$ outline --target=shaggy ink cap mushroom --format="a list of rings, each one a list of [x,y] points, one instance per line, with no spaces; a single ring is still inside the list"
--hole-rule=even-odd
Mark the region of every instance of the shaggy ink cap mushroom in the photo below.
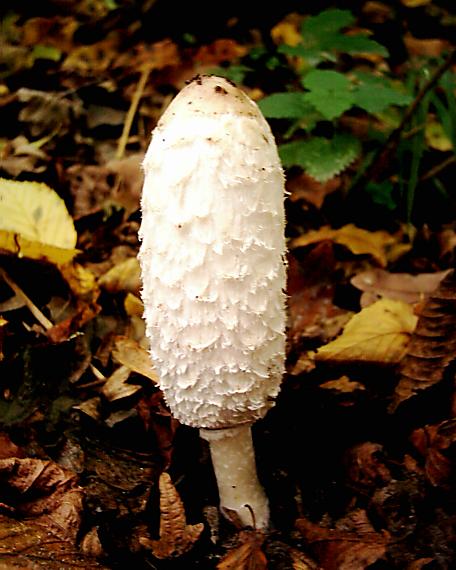
[[[285,297],[284,176],[271,130],[256,104],[230,81],[214,76],[197,76],[172,101],[154,130],[144,161],[145,180],[143,190],[140,259],[142,270],[144,313],[152,358],[159,375],[161,389],[174,416],[184,424],[204,429],[203,437],[217,442],[224,438],[210,432],[232,427],[248,433],[251,447],[250,424],[265,415],[277,395],[284,369],[285,339]]]

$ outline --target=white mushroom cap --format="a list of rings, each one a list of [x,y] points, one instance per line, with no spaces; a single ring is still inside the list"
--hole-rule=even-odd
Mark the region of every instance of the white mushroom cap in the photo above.
[[[218,428],[253,422],[264,415],[277,394],[284,369],[285,327],[285,298],[284,177],[271,131],[256,104],[228,80],[211,75],[196,78],[179,93],[166,110],[154,131],[144,162],[145,180],[143,189],[140,261],[142,267],[144,312],[153,360],[160,378],[160,386],[175,417],[185,424],[197,427]]]

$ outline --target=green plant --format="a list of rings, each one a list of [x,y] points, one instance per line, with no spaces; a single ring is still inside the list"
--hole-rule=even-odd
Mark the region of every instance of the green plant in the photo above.
[[[348,10],[332,9],[305,19],[301,28],[302,42],[296,46],[281,45],[278,52],[301,58],[299,78],[300,91],[275,93],[260,100],[260,108],[268,119],[284,119],[293,121],[283,139],[294,139],[281,145],[279,149],[284,166],[301,166],[316,180],[324,182],[341,172],[360,156],[362,147],[360,140],[340,125],[340,120],[349,110],[360,109],[371,115],[382,113],[392,105],[403,106],[410,104],[412,97],[403,90],[398,89],[389,77],[365,71],[342,72],[327,66],[336,67],[343,55],[373,54],[386,57],[388,51],[377,42],[363,35],[348,35],[343,31],[354,23],[354,16]],[[319,136],[315,133],[323,122],[332,122],[332,136]],[[318,68],[324,64],[326,69]]]

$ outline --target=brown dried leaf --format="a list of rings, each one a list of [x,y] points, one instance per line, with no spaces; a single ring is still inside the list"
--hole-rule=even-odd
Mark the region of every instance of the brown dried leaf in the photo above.
[[[347,468],[347,473],[350,483],[362,488],[370,488],[387,483],[391,480],[391,474],[388,468],[381,459],[381,454],[383,449],[382,445],[371,442],[364,442],[349,449],[347,453],[345,461]]]
[[[142,386],[127,383],[131,373],[131,368],[122,365],[114,371],[100,390],[108,401],[113,401],[131,396],[140,390]]]
[[[183,503],[177,491],[174,486],[168,473],[163,472],[160,477],[159,481],[160,497],[160,540],[153,540],[143,537],[139,539],[141,544],[146,548],[151,550],[154,556],[159,559],[165,559],[179,557],[192,548],[200,536],[204,528],[203,522],[193,525],[187,525]]]
[[[319,182],[305,173],[298,175],[287,181],[287,189],[290,193],[290,200],[293,202],[303,199],[312,204],[319,209],[322,207],[325,197],[339,188],[341,184],[341,179],[337,177],[334,177],[324,183]]]
[[[217,565],[217,570],[267,570],[267,560],[265,555],[261,548],[265,538],[264,534],[258,531],[242,531],[238,534],[241,545],[229,551]]]
[[[115,347],[113,351],[113,357],[118,363],[128,367],[130,370],[148,378],[157,384],[158,380],[158,376],[152,365],[151,358],[149,352],[133,339],[123,337],[119,337],[115,342]]]
[[[289,554],[292,561],[293,570],[322,570],[320,566],[316,563],[309,557],[302,552],[294,548],[289,548]]]
[[[413,396],[418,392],[435,384],[443,378],[444,371],[454,359],[456,351],[456,275],[454,270],[444,278],[439,287],[431,296],[424,306],[419,317],[416,329],[412,337],[405,356],[400,364],[399,381],[396,387],[393,401],[390,410],[394,411],[401,403]]]
[[[456,443],[456,419],[451,419],[436,425],[430,425],[417,429],[412,433],[411,438],[412,443],[422,455],[425,459],[425,474],[433,486],[445,486],[450,478],[452,467],[452,463],[445,454],[448,449]]]
[[[211,44],[200,47],[194,57],[195,61],[203,65],[217,65],[223,62],[227,62],[232,61],[244,56],[248,51],[246,47],[239,44],[232,39],[225,38],[221,38],[216,40]]]
[[[333,380],[326,381],[319,386],[324,389],[334,390],[341,393],[351,393],[357,390],[364,390],[366,389],[364,385],[356,381],[352,381],[348,376],[345,375],[337,379]]]
[[[40,568],[55,570],[62,568],[103,568],[97,562],[85,557],[79,553],[76,544],[82,508],[82,490],[78,487],[74,473],[64,469],[52,462],[35,459],[21,459],[14,458],[0,460],[0,485],[5,492],[4,496],[15,497],[14,501],[7,504],[3,503],[4,510],[14,513],[14,519],[4,515],[0,515],[0,568],[20,568],[26,570]]]
[[[338,521],[334,529],[325,528],[313,523],[307,519],[301,518],[296,521],[297,528],[315,550],[317,557],[324,570],[363,570],[380,559],[385,555],[387,545],[389,541],[389,534],[385,531],[379,533],[374,530],[364,510],[357,509]]]
[[[308,232],[292,240],[290,244],[291,249],[303,247],[326,240],[329,240],[346,247],[355,255],[369,255],[382,267],[387,266],[387,250],[396,242],[396,238],[384,231],[378,231],[372,232],[359,228],[352,224],[349,224],[338,229],[334,229],[328,226],[323,227],[318,230]]]
[[[412,304],[421,302],[431,293],[437,288],[441,281],[448,273],[448,271],[444,271],[433,273],[424,273],[417,275],[413,275],[405,273],[391,273],[385,270],[378,268],[374,268],[357,274],[351,280],[351,285],[370,295],[362,295],[361,300],[361,306],[364,307],[374,302],[382,297],[399,300]]]

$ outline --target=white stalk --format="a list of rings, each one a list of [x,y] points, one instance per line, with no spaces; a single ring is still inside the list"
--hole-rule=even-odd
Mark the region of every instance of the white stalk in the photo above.
[[[200,435],[209,442],[210,451],[214,470],[218,484],[220,503],[220,508],[228,518],[233,518],[229,511],[233,511],[238,517],[244,526],[250,526],[260,529],[267,528],[269,520],[269,509],[267,497],[258,479],[250,424],[227,429],[215,430],[200,429]]]

